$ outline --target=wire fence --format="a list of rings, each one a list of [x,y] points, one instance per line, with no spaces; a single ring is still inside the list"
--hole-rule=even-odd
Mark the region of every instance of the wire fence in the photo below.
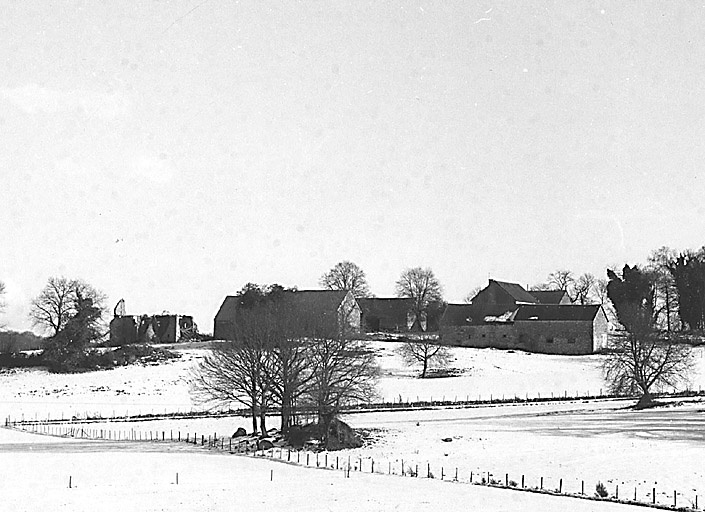
[[[250,437],[231,437],[176,430],[146,431],[134,429],[108,429],[90,428],[86,425],[60,424],[49,422],[6,422],[5,427],[32,433],[66,438],[124,442],[142,442],[185,443],[234,455],[265,458],[280,462],[312,468],[340,471],[348,478],[357,473],[364,473],[411,478],[432,479],[462,484],[487,486],[536,493],[646,506],[662,509],[688,511],[701,510],[700,496],[695,488],[685,492],[651,486],[621,486],[608,480],[590,481],[574,477],[567,478],[536,475],[529,472],[514,473],[491,470],[465,470],[457,466],[449,467],[402,458],[386,459],[376,459],[348,453],[301,449],[295,449]],[[69,487],[73,484],[69,475]]]
[[[607,393],[601,389],[596,392],[578,390],[571,392],[566,389],[562,392],[511,394],[504,393],[481,395],[447,396],[425,399],[399,396],[391,401],[365,402],[356,402],[345,404],[340,412],[350,414],[358,413],[458,407],[456,408],[496,405],[521,404],[597,400],[638,399],[638,395],[631,395]],[[165,408],[163,412],[151,407],[150,412],[124,410],[124,416],[121,410],[112,409],[108,415],[103,411],[75,410],[69,415],[61,414],[40,419],[36,411],[33,415],[21,413],[19,417],[13,418],[6,416],[5,423],[55,422],[59,423],[80,421],[84,422],[109,421],[113,422],[128,421],[145,421],[159,419],[189,419],[194,418],[236,416],[251,416],[251,408],[194,409],[170,411]],[[705,391],[698,389],[654,394],[654,398],[683,398],[705,396]],[[300,406],[295,409],[297,414],[305,417],[316,414],[315,408]],[[266,416],[277,416],[281,412],[279,408],[271,407],[266,410]]]

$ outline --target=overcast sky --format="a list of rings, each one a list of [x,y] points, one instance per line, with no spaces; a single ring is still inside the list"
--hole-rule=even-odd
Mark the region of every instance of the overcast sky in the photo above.
[[[605,266],[644,262],[650,251],[664,245],[681,250],[705,244],[705,54],[704,7],[698,2],[299,1],[106,1],[4,2],[0,9],[0,279],[8,286],[3,322],[13,329],[29,328],[28,304],[51,276],[80,277],[108,293],[110,306],[124,297],[129,314],[170,312],[194,315],[202,331],[211,331],[213,318],[225,295],[235,293],[248,281],[316,289],[320,275],[341,260],[351,260],[365,269],[373,294],[391,297],[401,270],[413,266],[431,267],[444,286],[447,301],[458,301],[490,277],[532,285],[559,267],[604,276]]]

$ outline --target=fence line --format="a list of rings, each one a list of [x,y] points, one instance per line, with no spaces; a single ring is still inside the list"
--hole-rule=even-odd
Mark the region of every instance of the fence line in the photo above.
[[[191,432],[182,434],[181,431],[167,430],[144,432],[133,428],[117,430],[91,428],[75,425],[57,424],[50,422],[6,423],[5,427],[43,435],[107,441],[187,443],[206,448],[219,450],[234,455],[258,457],[305,467],[342,471],[348,479],[351,473],[365,473],[415,478],[436,479],[444,481],[501,488],[585,499],[642,505],[661,509],[700,510],[698,492],[688,494],[672,490],[660,490],[655,486],[640,494],[638,486],[623,488],[621,498],[619,484],[615,484],[613,488],[600,481],[594,484],[594,493],[590,493],[591,485],[577,478],[569,479],[531,475],[527,473],[494,472],[489,469],[462,473],[458,467],[433,466],[427,461],[423,463],[398,458],[393,460],[347,455],[336,452],[299,450],[283,446],[269,446],[262,448],[257,440],[249,437],[239,438]]]
[[[638,395],[629,395],[605,393],[600,388],[599,393],[594,394],[589,391],[582,395],[578,390],[573,395],[566,390],[562,393],[534,394],[525,393],[523,396],[515,394],[491,394],[485,396],[479,395],[475,398],[454,396],[452,399],[442,396],[440,400],[420,400],[417,396],[415,401],[400,397],[390,402],[360,402],[345,405],[340,412],[348,414],[372,412],[427,409],[442,407],[454,407],[458,408],[491,405],[562,402],[581,400],[609,400],[638,399]],[[148,421],[158,419],[175,419],[236,416],[249,416],[252,411],[248,408],[212,410],[154,413],[155,412],[131,414],[126,409],[124,414],[116,415],[115,409],[112,416],[104,416],[101,412],[91,413],[87,411],[82,415],[77,412],[69,417],[62,414],[60,418],[38,419],[36,412],[33,419],[25,419],[25,414],[13,419],[7,415],[4,423],[23,424],[51,422],[60,423],[79,421],[83,423],[88,422],[103,422]],[[705,396],[705,391],[700,389],[696,391],[692,390],[664,393],[653,393],[654,398],[672,398]],[[315,414],[315,409],[306,407],[296,407],[296,413],[303,416]],[[280,415],[281,409],[274,407],[267,409],[266,416]]]

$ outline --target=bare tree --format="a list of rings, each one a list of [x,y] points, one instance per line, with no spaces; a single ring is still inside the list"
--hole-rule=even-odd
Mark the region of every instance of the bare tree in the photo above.
[[[463,302],[467,304],[470,304],[474,298],[483,288],[482,286],[476,286],[467,293],[463,298]]]
[[[652,251],[647,260],[647,270],[653,274],[654,286],[654,310],[657,324],[669,332],[677,329],[680,325],[680,321],[678,313],[678,291],[674,277],[669,267],[676,261],[678,255],[674,249],[664,246],[656,250]]]
[[[577,303],[584,305],[592,303],[596,282],[595,276],[590,273],[584,273],[574,280],[572,285],[573,295],[572,300]]]
[[[662,333],[656,327],[653,305],[654,285],[652,275],[636,267],[625,266],[620,275],[613,271],[608,271],[609,283],[607,289],[608,295],[615,308],[620,322],[626,330],[614,336],[610,342],[609,351],[603,362],[603,373],[610,390],[616,393],[641,393],[637,408],[649,407],[653,402],[652,389],[674,388],[679,384],[687,381],[693,366],[692,348],[682,342],[672,333]]]
[[[331,449],[331,424],[339,415],[344,406],[357,401],[369,401],[376,396],[375,385],[380,372],[374,354],[364,341],[351,338],[343,332],[333,336],[324,335],[314,337],[311,342],[310,365],[312,372],[312,380],[307,395],[317,414],[323,446]]]
[[[404,270],[396,284],[396,292],[398,297],[413,298],[413,312],[419,325],[423,325],[423,320],[426,316],[426,311],[430,303],[443,301],[443,290],[440,283],[430,268],[415,267]]]
[[[420,378],[426,378],[428,368],[432,366],[446,366],[452,359],[452,355],[448,347],[430,339],[414,340],[405,342],[398,348],[398,352],[408,366],[420,364],[422,367]]]
[[[84,281],[79,279],[70,279],[63,277],[50,277],[47,284],[38,296],[32,300],[29,317],[33,320],[34,325],[39,327],[53,336],[59,333],[71,317],[76,315],[79,310],[79,297],[83,299],[91,299],[92,307],[103,310],[106,298],[105,294]]]
[[[547,280],[550,289],[565,291],[572,298],[572,294],[570,293],[575,280],[571,271],[567,270],[557,270],[557,271],[550,273]]]
[[[366,297],[370,295],[369,287],[366,278],[365,273],[359,266],[352,262],[348,261],[344,261],[338,263],[330,270],[321,276],[320,281],[321,286],[327,289],[350,291],[355,298]]]
[[[353,399],[368,400],[374,392],[374,384],[378,371],[374,356],[364,343],[349,336],[347,315],[351,312],[340,311],[338,315],[326,315],[296,301],[294,294],[277,287],[261,287],[250,284],[241,291],[235,326],[235,341],[222,344],[211,351],[195,369],[191,379],[191,392],[200,403],[228,406],[232,402],[241,403],[251,410],[254,431],[259,417],[259,429],[265,433],[265,412],[272,407],[280,407],[283,433],[287,433],[299,405],[309,406],[317,414],[323,439],[327,443],[331,423],[346,403]]]
[[[610,323],[615,324],[617,320],[616,312],[607,294],[607,288],[609,281],[605,278],[597,278],[594,287],[594,292],[597,303],[601,305]]]
[[[42,356],[48,368],[54,372],[70,372],[81,368],[85,368],[89,365],[88,356],[91,344],[102,339],[105,333],[102,324],[102,316],[104,312],[102,308],[94,306],[92,298],[83,296],[79,290],[75,290],[76,300],[75,309],[58,332],[46,340]]]
[[[649,407],[653,403],[652,388],[662,389],[670,387],[674,389],[680,384],[687,383],[694,366],[691,345],[680,343],[673,333],[661,333],[651,328],[646,320],[632,321],[632,330],[615,334],[610,343],[610,351],[603,361],[603,373],[611,391],[617,394],[639,394],[640,398],[636,408]]]
[[[251,410],[253,432],[258,432],[258,418],[262,433],[266,435],[266,410],[271,401],[272,395],[270,386],[265,378],[268,361],[268,348],[271,342],[271,331],[269,325],[269,311],[250,309],[238,312],[236,340],[216,344],[194,369],[191,373],[190,384],[191,393],[197,402],[215,407],[229,406],[233,403],[239,403]]]

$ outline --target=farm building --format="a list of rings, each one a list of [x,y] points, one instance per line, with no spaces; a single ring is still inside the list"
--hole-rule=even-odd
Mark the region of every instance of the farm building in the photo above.
[[[573,303],[565,290],[530,290],[529,293],[536,298],[537,303],[542,304],[554,304],[569,305]]]
[[[430,303],[419,319],[414,311],[414,301],[410,298],[359,298],[358,302],[362,312],[362,329],[366,332],[392,332],[396,333],[413,332],[433,332],[438,331],[441,317],[445,307],[445,303],[435,302]]]
[[[489,286],[479,292],[470,304],[448,304],[441,322],[441,341],[449,345],[483,348],[517,349],[540,353],[575,355],[593,353],[606,346],[609,323],[601,305],[575,305],[567,303],[564,292],[542,293],[535,297],[518,284],[490,280]]]
[[[143,315],[139,316],[127,315],[117,315],[110,321],[110,345],[115,346],[134,343],[174,343],[180,340],[185,336],[190,336],[197,331],[192,316],[167,314],[160,315]]]
[[[361,315],[362,327],[365,332],[392,332],[399,333],[409,331],[414,324],[413,303],[413,299],[403,298],[362,298],[357,299],[361,309]]]
[[[344,327],[351,332],[359,333],[361,324],[361,312],[360,307],[352,294],[346,291],[318,290],[298,290],[296,291],[285,291],[283,300],[295,311],[305,314],[311,313],[324,321],[329,318],[336,318],[339,326]],[[239,296],[227,296],[224,300],[214,319],[214,339],[236,339],[238,312],[241,307]]]

